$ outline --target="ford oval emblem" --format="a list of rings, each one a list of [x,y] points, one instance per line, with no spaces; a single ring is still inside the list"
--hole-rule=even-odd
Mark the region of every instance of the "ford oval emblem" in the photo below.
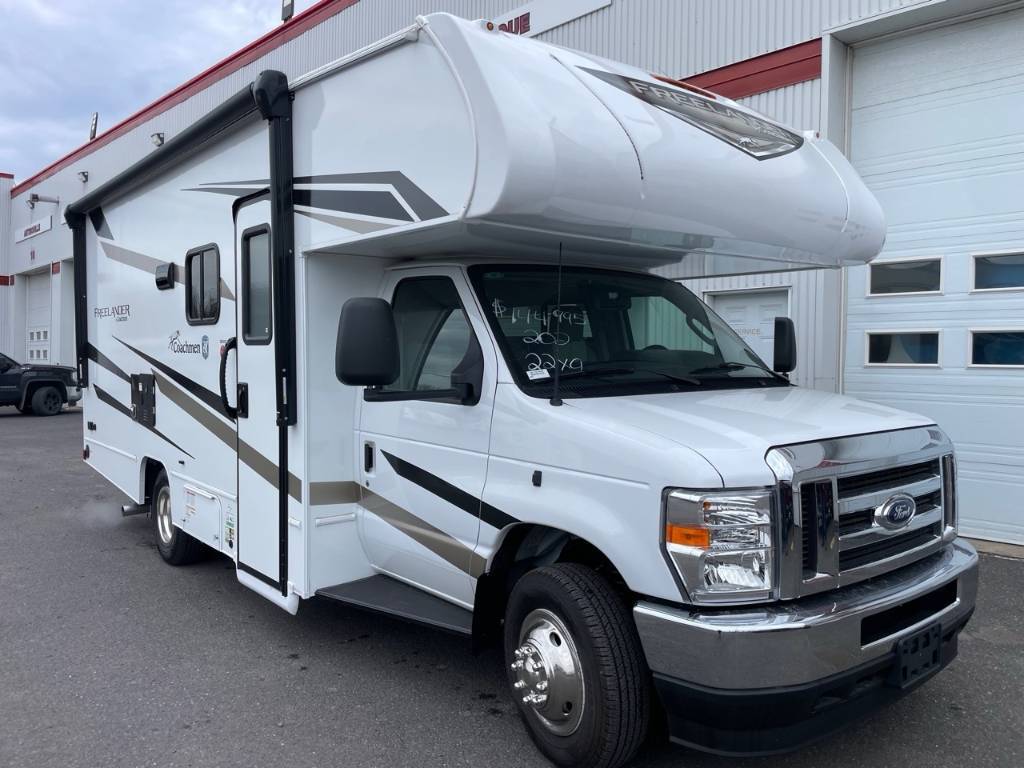
[[[916,504],[914,498],[904,493],[899,493],[890,497],[876,509],[874,517],[878,525],[889,530],[896,530],[907,526],[916,513]]]

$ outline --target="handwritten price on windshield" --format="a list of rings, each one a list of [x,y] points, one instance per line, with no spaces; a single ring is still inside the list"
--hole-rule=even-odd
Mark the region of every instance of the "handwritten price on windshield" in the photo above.
[[[558,367],[560,371],[583,371],[583,361],[579,358],[570,358],[558,359],[554,355],[547,353],[529,353],[525,359],[528,371],[545,369],[550,370]]]

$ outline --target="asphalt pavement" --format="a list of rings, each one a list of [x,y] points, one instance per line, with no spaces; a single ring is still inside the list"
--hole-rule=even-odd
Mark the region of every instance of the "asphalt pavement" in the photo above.
[[[76,409],[51,418],[22,416],[11,408],[0,408],[0,766],[74,768],[210,766],[297,768],[308,766],[547,766],[530,742],[506,691],[498,652],[472,656],[467,640],[315,598],[293,618],[238,583],[229,561],[213,555],[197,565],[175,569],[159,559],[146,516],[120,517],[121,493],[81,461],[81,413]],[[719,758],[661,744],[647,745],[634,765],[698,768],[875,768],[1024,767],[1024,561],[983,554],[979,604],[974,618],[961,637],[960,656],[948,669],[902,701],[812,747],[787,756],[742,760]]]

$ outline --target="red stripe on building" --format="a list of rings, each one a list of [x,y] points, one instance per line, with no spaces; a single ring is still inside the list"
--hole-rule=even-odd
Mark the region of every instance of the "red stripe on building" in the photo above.
[[[0,286],[9,286],[14,284],[15,279],[15,275],[0,275]]]
[[[7,179],[12,179],[14,178],[13,174],[5,172],[0,172],[0,178]]]
[[[821,39],[819,38],[703,73],[681,79],[729,98],[736,99],[818,78],[821,74]]]
[[[51,262],[51,274],[55,275],[60,273],[60,262]]]
[[[90,142],[78,148],[12,188],[11,193],[13,197],[77,161],[148,120],[153,118],[240,69],[263,55],[300,35],[311,28],[357,3],[360,0],[321,0],[310,8],[234,53],[109,129]]]

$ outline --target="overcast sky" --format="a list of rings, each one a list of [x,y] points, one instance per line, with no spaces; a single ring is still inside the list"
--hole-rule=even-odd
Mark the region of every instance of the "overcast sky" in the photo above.
[[[280,0],[0,0],[0,153],[0,171],[13,173],[19,182],[86,141],[92,112],[98,111],[100,133],[280,23]],[[315,0],[296,0],[296,13],[312,5]]]

